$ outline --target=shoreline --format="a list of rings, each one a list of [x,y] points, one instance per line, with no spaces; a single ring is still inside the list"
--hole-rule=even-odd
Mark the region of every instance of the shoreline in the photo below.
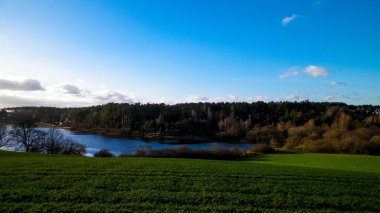
[[[127,133],[125,130],[121,129],[91,128],[93,129],[84,128],[77,128],[69,126],[65,126],[57,125],[41,122],[37,124],[38,127],[53,128],[57,128],[72,132],[79,135],[82,134],[92,134],[109,137],[130,139],[134,139],[143,140],[148,142],[155,141],[166,144],[197,144],[213,142],[219,142],[235,144],[241,144],[245,143],[254,144],[249,142],[244,139],[230,139],[208,138],[199,136],[187,135],[180,136],[178,135],[170,135],[159,133]]]

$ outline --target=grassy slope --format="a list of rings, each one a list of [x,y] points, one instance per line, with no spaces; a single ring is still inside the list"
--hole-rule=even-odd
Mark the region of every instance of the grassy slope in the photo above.
[[[380,157],[378,156],[361,155],[335,154],[274,154],[272,155],[266,155],[251,162],[256,164],[258,163],[272,165],[294,166],[303,167],[314,168],[327,169],[347,171],[362,172],[380,173]]]
[[[364,166],[354,168],[351,162],[358,162],[357,156],[347,155],[312,155],[308,154],[280,155],[270,155],[260,160],[230,161],[179,159],[130,158],[93,158],[17,153],[0,151],[0,212],[15,211],[70,212],[74,211],[101,212],[109,211],[114,212],[126,211],[133,212],[138,210],[154,212],[161,211],[185,212],[202,211],[249,211],[320,211],[324,212],[351,211],[363,212],[367,211],[380,212],[380,174],[375,172],[360,172]],[[361,159],[374,167],[367,166],[365,171],[378,171],[377,164],[379,157],[370,157]],[[328,158],[334,158],[335,168],[349,167],[351,171],[336,170],[330,164]],[[317,166],[316,160],[329,169],[307,168]],[[277,165],[286,163],[292,166]],[[341,156],[344,160],[339,162]]]

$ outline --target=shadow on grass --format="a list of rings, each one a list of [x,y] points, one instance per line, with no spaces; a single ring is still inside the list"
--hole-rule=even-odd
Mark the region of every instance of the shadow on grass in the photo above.
[[[271,161],[269,154],[253,154],[255,155],[244,158],[238,160],[240,161]],[[296,151],[281,151],[277,150],[277,151],[273,153],[269,153],[272,155],[281,154],[302,154],[302,152]]]
[[[261,155],[257,155],[244,158],[239,159],[239,161],[270,161],[269,156],[265,154],[259,154]]]
[[[140,157],[173,158],[182,158],[201,159],[224,160],[236,160],[246,158],[242,150],[236,149],[224,149],[220,147],[216,147],[209,149],[193,150],[185,146],[175,148],[171,148],[156,150],[154,150],[149,147],[145,147],[137,149],[136,153],[132,155],[130,154],[122,154],[118,157]]]

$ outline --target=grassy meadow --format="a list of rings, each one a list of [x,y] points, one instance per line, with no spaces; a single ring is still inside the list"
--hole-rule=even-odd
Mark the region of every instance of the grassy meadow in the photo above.
[[[134,212],[138,211],[159,212],[275,212],[303,212],[307,211],[318,212],[380,212],[380,157],[351,155],[309,154],[274,154],[255,158],[233,161],[186,159],[148,158],[96,158],[55,155],[46,155],[0,151],[0,212]]]

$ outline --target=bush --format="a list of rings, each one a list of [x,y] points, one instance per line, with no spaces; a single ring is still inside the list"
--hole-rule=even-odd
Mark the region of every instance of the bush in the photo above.
[[[79,155],[82,156],[86,154],[86,146],[79,143],[69,137],[65,137],[63,133],[58,129],[51,129],[45,132],[45,137],[41,144],[42,150],[43,153],[52,154]]]
[[[94,153],[94,157],[114,157],[114,154],[110,152],[110,151],[106,149],[103,149],[99,151]]]
[[[269,145],[267,144],[255,144],[254,146],[253,144],[252,152],[259,154],[265,154],[274,153],[275,151],[275,149]]]
[[[380,155],[380,135],[375,135],[377,136],[372,137],[370,141],[369,148],[369,154],[374,155]]]
[[[136,151],[135,156],[139,157],[143,157],[148,155],[152,150],[153,149],[149,146],[145,146],[143,147],[139,147]]]
[[[375,135],[377,136],[373,136],[370,140],[371,143],[379,143],[380,145],[380,135]]]
[[[312,140],[309,140],[305,141],[302,147],[304,152],[315,153],[335,153],[336,151],[333,145],[333,144],[327,142],[323,140],[318,140],[314,141]]]
[[[332,140],[340,139],[341,138],[343,134],[347,133],[347,131],[345,130],[338,130],[334,129],[334,130],[331,129],[327,131],[323,134],[323,138],[327,139]]]
[[[380,155],[380,136],[376,136],[372,137],[370,141],[366,140],[367,136],[363,137],[363,135],[356,132],[352,131],[350,132],[346,132],[340,135],[340,138],[327,138],[316,140],[305,140],[302,146],[304,152],[319,153],[344,153],[359,154],[363,154]]]
[[[62,149],[61,154],[70,155],[77,155],[82,156],[86,154],[87,150],[86,151],[86,146],[82,144],[76,142],[70,138],[65,138],[63,143],[62,145]]]
[[[302,143],[302,138],[298,136],[289,136],[286,140],[285,144],[284,144],[283,148],[288,149],[292,149],[298,146]]]
[[[356,129],[353,131],[354,135],[365,140],[369,141],[371,139],[372,131],[371,129],[367,128],[360,128]]]

